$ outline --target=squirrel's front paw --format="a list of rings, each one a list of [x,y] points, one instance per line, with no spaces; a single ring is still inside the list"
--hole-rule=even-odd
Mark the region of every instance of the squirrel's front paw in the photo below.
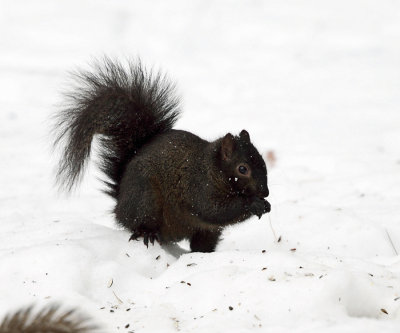
[[[254,215],[255,215],[260,219],[263,214],[270,212],[271,208],[271,206],[269,202],[263,199],[256,197],[250,205],[249,207],[249,211]]]

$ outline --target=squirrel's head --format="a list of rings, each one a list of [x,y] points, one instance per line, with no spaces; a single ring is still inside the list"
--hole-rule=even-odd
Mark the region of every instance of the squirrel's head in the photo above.
[[[265,163],[258,151],[251,142],[249,134],[246,130],[242,130],[238,136],[234,136],[228,132],[221,140],[220,156],[221,160],[221,169],[227,177],[234,191],[250,197],[255,196],[262,198],[268,197],[269,193],[267,182],[267,171]]]

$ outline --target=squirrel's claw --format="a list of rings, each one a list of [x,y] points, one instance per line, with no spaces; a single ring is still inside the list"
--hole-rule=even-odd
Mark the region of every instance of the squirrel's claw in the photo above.
[[[145,234],[144,235],[144,240],[143,241],[147,248],[148,248],[149,236],[147,233]]]
[[[129,241],[134,240],[136,240],[137,241],[139,237],[143,237],[143,242],[146,246],[148,249],[149,242],[154,246],[155,241],[157,241],[161,246],[161,242],[159,232],[140,230],[135,230],[132,234],[129,239]]]
[[[271,204],[266,200],[264,200],[265,208],[265,213],[269,213],[271,210]]]
[[[150,234],[149,237],[149,241],[150,241],[152,245],[154,245],[154,241],[157,240],[158,240],[158,236],[155,234]]]
[[[263,214],[270,212],[271,208],[271,206],[269,202],[264,199],[259,198],[255,198],[249,208],[250,212],[255,215],[260,219]]]
[[[128,241],[135,240],[137,241],[139,239],[137,238],[141,236],[141,233],[140,233],[136,231],[130,236],[130,237]]]

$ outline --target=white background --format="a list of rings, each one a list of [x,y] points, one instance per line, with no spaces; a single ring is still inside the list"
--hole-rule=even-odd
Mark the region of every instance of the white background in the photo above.
[[[111,332],[308,332],[398,332],[400,322],[400,259],[396,254],[400,247],[400,3],[396,1],[312,1],[207,1],[38,1],[0,0],[0,315],[24,305],[60,302],[65,308],[78,307]],[[276,158],[276,164],[268,163],[272,214],[250,220],[227,230],[216,252],[211,254],[186,254],[177,259],[157,245],[148,249],[140,242],[127,242],[130,234],[117,228],[110,212],[114,202],[102,193],[99,173],[92,164],[79,191],[69,198],[58,194],[53,185],[55,158],[50,149],[49,118],[62,100],[60,93],[68,84],[68,71],[88,64],[92,58],[105,54],[123,59],[140,56],[147,65],[163,69],[176,81],[183,101],[183,115],[176,125],[211,141],[229,131],[236,134],[245,127],[262,154],[272,151]]]

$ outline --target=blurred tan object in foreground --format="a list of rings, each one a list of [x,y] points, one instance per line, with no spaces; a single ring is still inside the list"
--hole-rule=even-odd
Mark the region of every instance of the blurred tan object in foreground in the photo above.
[[[14,313],[6,315],[0,324],[0,333],[93,333],[97,332],[97,326],[88,323],[88,319],[76,313],[77,310],[59,311],[59,305],[53,305],[44,308],[37,312],[34,311],[32,306],[19,310]]]

